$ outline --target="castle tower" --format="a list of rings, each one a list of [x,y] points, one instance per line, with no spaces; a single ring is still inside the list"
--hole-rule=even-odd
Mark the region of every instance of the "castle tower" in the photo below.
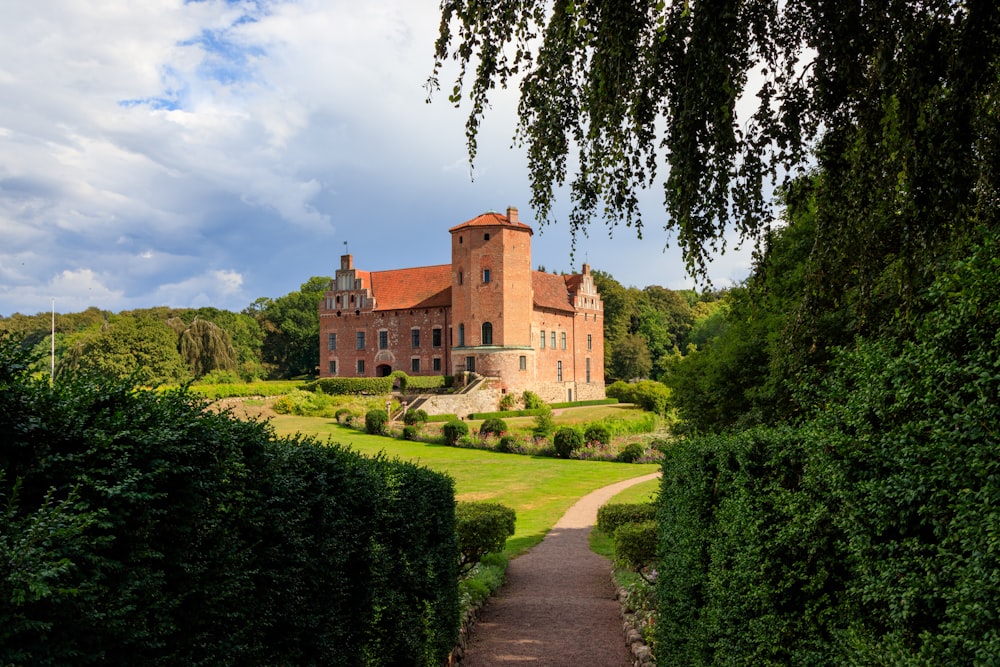
[[[532,315],[531,228],[518,220],[518,209],[509,207],[505,216],[494,212],[484,214],[450,229],[452,240],[452,313],[453,369],[474,371],[480,374],[510,377],[509,370],[513,368],[515,377],[522,373],[526,383],[533,379],[533,364],[526,364],[526,355],[533,354],[531,346],[531,327]]]

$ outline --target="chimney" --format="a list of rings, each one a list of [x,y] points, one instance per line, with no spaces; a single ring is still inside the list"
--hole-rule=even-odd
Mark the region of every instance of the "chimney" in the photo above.
[[[509,223],[514,224],[518,223],[518,210],[516,207],[508,206],[506,213],[507,218]]]

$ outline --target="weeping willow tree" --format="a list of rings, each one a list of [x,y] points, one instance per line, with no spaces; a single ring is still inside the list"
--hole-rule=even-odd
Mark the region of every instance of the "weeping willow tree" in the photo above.
[[[979,226],[997,224],[997,166],[1000,162],[1000,12],[992,0],[444,0],[429,91],[438,90],[445,63],[457,60],[458,72],[448,98],[457,105],[467,98],[471,106],[466,126],[470,162],[476,159],[478,128],[497,86],[520,85],[518,139],[526,145],[533,207],[542,224],[549,222],[558,187],[568,184],[573,207],[568,221],[575,238],[598,215],[610,225],[630,225],[642,235],[645,223],[638,199],[643,189],[661,187],[664,205],[660,223],[681,247],[689,273],[705,279],[711,253],[724,249],[727,232],[759,244],[775,218],[770,194],[808,171],[819,175],[807,196],[817,207],[817,226],[804,310],[849,307],[858,331],[877,323],[883,299],[890,315],[902,301],[904,310],[941,260]]]
[[[215,323],[197,317],[188,325],[178,318],[172,318],[167,322],[178,334],[178,351],[190,368],[193,376],[199,378],[213,371],[235,371],[238,367],[236,354],[229,334]]]

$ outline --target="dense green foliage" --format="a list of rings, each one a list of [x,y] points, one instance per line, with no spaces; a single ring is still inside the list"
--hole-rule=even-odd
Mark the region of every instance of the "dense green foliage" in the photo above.
[[[658,533],[658,523],[654,520],[639,522],[632,522],[623,524],[616,529],[613,536],[614,546],[614,559],[619,566],[627,567],[639,572],[655,563],[657,555]]]
[[[925,295],[929,312],[917,320],[912,339],[877,338],[836,351],[822,385],[807,387],[801,402],[811,404],[810,414],[798,428],[781,426],[681,441],[667,448],[660,507],[661,543],[665,547],[660,592],[660,659],[687,664],[745,663],[906,664],[987,664],[1000,659],[997,627],[991,610],[1000,609],[1000,548],[995,529],[1000,490],[1000,431],[1000,253],[995,236],[951,266]]]
[[[557,456],[564,458],[568,458],[585,444],[582,433],[577,429],[569,426],[565,426],[558,429],[553,438],[553,443]]]
[[[383,395],[391,393],[393,383],[391,377],[366,377],[358,378],[336,377],[320,378],[306,384],[305,389],[313,391],[321,391],[327,394],[371,394]]]
[[[70,374],[54,385],[31,379],[32,357],[7,335],[0,338],[0,549],[0,663],[41,665],[142,664],[160,665],[329,664],[441,664],[456,639],[458,614],[457,563],[452,480],[420,466],[361,455],[303,438],[277,438],[266,424],[236,420],[205,410],[204,401],[183,390],[160,393],[135,389],[131,384]]]
[[[499,437],[508,431],[508,426],[500,417],[490,417],[483,421],[484,422],[480,425],[479,434],[482,437],[487,437],[491,436],[495,437]]]
[[[466,423],[457,419],[452,419],[444,424],[442,431],[447,445],[452,446],[456,445],[460,439],[469,434],[469,428]]]
[[[639,523],[653,520],[656,516],[656,506],[652,503],[626,503],[613,502],[605,504],[598,508],[597,519],[597,528],[608,535],[613,535],[620,526],[629,523]]]
[[[516,526],[516,514],[514,510],[498,503],[480,502],[459,502],[456,507],[455,516],[461,571],[468,571],[487,554],[503,552],[506,540],[514,534]]]
[[[368,411],[365,416],[365,431],[370,434],[375,435],[385,435],[389,419],[388,414],[384,409],[379,408]]]
[[[262,361],[270,376],[285,378],[317,375],[319,365],[319,321],[318,306],[331,281],[329,277],[314,277],[301,285],[301,290],[274,299],[263,297],[258,299],[245,311],[256,319],[263,335],[261,354]]]

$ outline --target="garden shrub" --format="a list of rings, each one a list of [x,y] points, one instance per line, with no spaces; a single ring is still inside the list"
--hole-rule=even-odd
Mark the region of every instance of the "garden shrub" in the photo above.
[[[479,434],[482,437],[487,437],[491,436],[495,437],[499,437],[508,431],[507,425],[501,418],[489,418],[484,421],[480,427]]]
[[[607,535],[612,536],[619,527],[627,523],[640,523],[654,520],[656,516],[656,505],[652,503],[608,503],[598,508],[597,521],[597,527]]]
[[[241,421],[205,409],[205,401],[184,390],[161,393],[139,390],[125,383],[65,374],[54,387],[30,378],[24,352],[0,334],[0,431],[5,437],[0,460],[0,664],[175,664],[179,665],[320,664],[443,664],[457,637],[458,603],[454,490],[451,478],[410,463],[366,458],[346,448],[302,437],[278,438],[266,423]]]
[[[501,396],[498,407],[500,411],[507,411],[513,409],[517,402],[517,397],[511,393],[505,393]]]
[[[464,422],[456,419],[445,423],[442,429],[446,444],[450,446],[455,446],[463,436],[468,435],[469,431],[468,425]]]
[[[368,411],[365,416],[365,429],[367,433],[375,435],[385,435],[388,421],[388,413],[383,409],[374,409]]]
[[[606,395],[611,398],[615,398],[622,402],[636,404],[646,410],[662,416],[666,414],[670,396],[670,389],[664,384],[651,380],[641,380],[637,382],[625,382],[620,380],[607,387]]]
[[[618,455],[617,460],[624,463],[633,463],[640,460],[645,454],[645,449],[641,443],[634,442],[626,445]]]
[[[418,439],[419,432],[418,428],[412,425],[405,425],[402,430],[402,439],[413,441]]]
[[[479,561],[485,554],[503,551],[508,537],[514,535],[516,523],[516,514],[513,509],[496,503],[482,502],[460,502],[456,504],[456,529],[460,559],[460,569],[466,571]]]
[[[503,453],[510,453],[515,451],[518,444],[518,440],[516,436],[508,434],[501,437],[496,447],[496,451]]]
[[[393,377],[386,376],[374,378],[358,378],[336,377],[322,378],[304,385],[305,389],[312,391],[319,390],[328,395],[351,394],[363,394],[386,395],[391,393],[393,385]]]
[[[620,525],[614,532],[614,552],[616,562],[639,572],[655,562],[657,554],[657,545],[658,529],[655,519],[641,522],[631,522]]]
[[[526,410],[542,408],[545,405],[541,398],[535,393],[529,390],[525,390],[522,396],[522,402]]]
[[[344,423],[349,420],[352,416],[356,416],[355,415],[354,411],[349,408],[341,408],[336,410],[334,417],[338,423]]]
[[[539,438],[547,438],[555,431],[555,423],[552,414],[551,408],[543,405],[540,413],[536,415],[534,425],[532,431],[534,437]]]
[[[407,410],[403,418],[404,425],[413,426],[424,423],[428,421],[428,415],[426,411],[422,409],[415,410]]]
[[[600,423],[593,423],[586,426],[584,433],[584,441],[589,444],[597,443],[605,446],[609,444],[611,439],[610,433],[607,427]]]
[[[557,456],[561,458],[568,458],[577,450],[581,448],[584,444],[583,436],[576,428],[565,426],[559,429],[554,436],[553,443]]]

